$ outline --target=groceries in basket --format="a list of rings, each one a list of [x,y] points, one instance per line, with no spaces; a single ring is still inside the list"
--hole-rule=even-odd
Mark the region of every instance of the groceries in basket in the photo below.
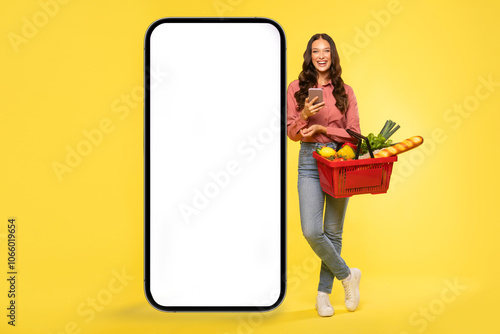
[[[325,146],[316,149],[316,152],[323,157],[331,161],[344,161],[354,159],[355,155],[356,146],[350,143],[346,143],[337,151],[329,147]]]
[[[389,138],[401,127],[389,119],[376,137],[372,132],[366,137],[351,130],[346,130],[352,137],[358,139],[357,145],[347,144],[337,151],[326,147],[319,148],[312,154],[317,161],[321,187],[323,191],[336,198],[348,197],[358,194],[378,194],[387,192],[394,162],[397,161],[397,155],[419,146],[423,143],[423,137],[415,136],[394,145]],[[364,149],[368,152],[360,156]]]
[[[375,151],[388,147],[392,145],[392,140],[389,138],[401,127],[391,120],[387,120],[380,132],[376,137],[373,133],[370,133],[365,137],[369,140],[361,142],[361,150],[360,152],[362,156],[368,153],[368,142],[370,145],[372,150]]]
[[[419,146],[423,143],[423,138],[420,136],[414,136],[398,143],[394,143],[389,138],[401,127],[391,120],[387,120],[380,132],[376,137],[372,132],[366,136],[366,140],[360,140],[361,143],[359,159],[374,158],[369,154],[368,145],[370,145],[375,158],[387,157],[397,155],[408,151]],[[356,144],[346,143],[343,147],[336,152],[332,149],[325,146],[317,149],[318,154],[332,161],[343,161],[355,159]],[[323,155],[321,152],[328,153]]]

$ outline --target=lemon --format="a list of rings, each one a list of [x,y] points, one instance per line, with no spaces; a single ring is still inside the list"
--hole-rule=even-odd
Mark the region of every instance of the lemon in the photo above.
[[[325,157],[329,158],[328,157],[332,156],[337,152],[332,148],[328,147],[324,146],[325,147],[322,147],[319,153],[321,156]]]

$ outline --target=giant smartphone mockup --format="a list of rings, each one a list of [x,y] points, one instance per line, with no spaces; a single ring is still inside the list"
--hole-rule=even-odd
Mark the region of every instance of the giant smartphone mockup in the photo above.
[[[284,298],[286,283],[286,105],[286,48],[284,32],[275,21],[262,18],[166,18],[154,22],[146,32],[145,43],[145,293],[150,304],[162,311],[266,311],[277,307]]]

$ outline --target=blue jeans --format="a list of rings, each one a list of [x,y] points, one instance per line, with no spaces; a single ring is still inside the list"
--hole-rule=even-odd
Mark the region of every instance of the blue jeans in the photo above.
[[[344,279],[350,274],[350,270],[340,255],[341,251],[342,243],[343,224],[348,202],[348,198],[335,198],[323,192],[320,185],[319,177],[316,160],[312,155],[316,148],[324,145],[337,149],[337,143],[331,143],[326,144],[316,143],[310,143],[302,142],[299,154],[298,171],[298,188],[301,224],[303,234],[306,239],[314,251],[322,260],[318,290],[331,294],[334,277],[340,280]],[[324,223],[323,220],[323,210],[324,212]]]

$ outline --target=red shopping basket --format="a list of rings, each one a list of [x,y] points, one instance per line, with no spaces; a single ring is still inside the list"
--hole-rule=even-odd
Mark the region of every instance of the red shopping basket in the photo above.
[[[393,163],[397,160],[397,156],[393,156],[385,158],[374,158],[371,147],[367,138],[351,130],[346,130],[350,135],[358,139],[358,147],[356,153],[355,160],[339,161],[333,161],[329,160],[315,152],[312,154],[317,161],[320,183],[323,191],[337,198],[349,197],[353,195],[370,193],[375,194],[386,193],[388,189]],[[357,160],[359,157],[362,139],[366,141],[371,158],[367,159]]]
[[[393,162],[397,161],[397,156],[393,156],[385,158],[372,158],[359,160],[333,161],[329,160],[313,151],[313,155],[317,160],[320,183],[323,191],[337,198],[350,197],[353,195],[370,193],[375,194],[386,193],[389,186],[390,177],[392,172]]]

